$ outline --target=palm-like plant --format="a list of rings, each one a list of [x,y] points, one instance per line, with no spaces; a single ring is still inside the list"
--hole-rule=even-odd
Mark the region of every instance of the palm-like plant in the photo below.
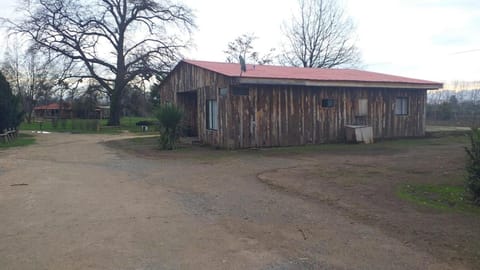
[[[183,111],[179,108],[172,104],[168,103],[159,106],[156,110],[155,114],[160,124],[160,143],[162,148],[166,150],[171,150],[175,149],[177,139],[178,139],[180,123],[183,117]]]

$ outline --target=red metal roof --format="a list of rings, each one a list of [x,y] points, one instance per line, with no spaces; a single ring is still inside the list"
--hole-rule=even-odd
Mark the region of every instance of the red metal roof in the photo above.
[[[348,82],[371,83],[390,83],[416,85],[430,85],[442,87],[442,83],[424,80],[410,78],[391,75],[379,73],[352,69],[333,69],[311,68],[288,67],[282,66],[258,65],[247,64],[247,71],[240,74],[240,64],[236,63],[229,63],[213,62],[190,60],[183,60],[183,62],[231,77],[237,77],[257,79],[276,79],[299,80],[317,81],[326,82]]]
[[[40,106],[35,107],[34,110],[58,110],[60,109],[60,105],[57,103],[51,103],[51,104]],[[66,103],[63,104],[63,109],[68,109],[70,108],[70,104]]]

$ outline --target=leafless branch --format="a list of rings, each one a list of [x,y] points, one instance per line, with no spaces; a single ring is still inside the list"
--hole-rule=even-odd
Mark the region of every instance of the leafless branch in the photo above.
[[[281,62],[288,65],[315,68],[331,68],[341,66],[352,66],[359,63],[359,52],[354,43],[353,36],[355,29],[351,20],[346,17],[342,8],[336,4],[336,0],[299,0],[299,14],[293,17],[291,23],[284,26],[284,30],[287,41],[281,57]]]
[[[188,45],[188,38],[182,38],[180,34],[190,31],[194,26],[194,17],[190,9],[185,6],[171,3],[167,0],[31,0],[31,6],[23,8],[25,19],[17,22],[9,21],[11,31],[26,36],[32,40],[40,47],[72,60],[73,64],[82,64],[87,72],[68,76],[80,78],[93,78],[108,92],[111,100],[111,107],[110,124],[119,124],[120,102],[125,87],[136,78],[149,78],[156,74],[161,74],[179,60],[181,51]]]
[[[228,48],[224,52],[226,55],[226,61],[230,63],[239,62],[239,56],[241,56],[249,63],[264,65],[273,63],[274,56],[273,55],[274,49],[272,49],[266,54],[261,55],[259,52],[255,51],[253,45],[254,41],[258,39],[253,33],[248,33],[242,35],[238,37],[233,41],[228,43]]]

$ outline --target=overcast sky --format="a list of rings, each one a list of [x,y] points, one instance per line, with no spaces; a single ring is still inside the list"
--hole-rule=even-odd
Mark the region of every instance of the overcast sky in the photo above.
[[[347,12],[357,25],[357,44],[362,53],[363,69],[380,72],[439,81],[468,80],[480,81],[480,0],[342,0]],[[297,0],[243,0],[239,1],[219,0],[182,0],[195,11],[198,28],[194,34],[196,47],[187,53],[186,57],[198,60],[225,61],[224,51],[229,41],[244,33],[253,33],[259,38],[254,45],[259,52],[266,52],[271,48],[280,49],[282,37],[281,25],[284,21],[288,21],[296,7]],[[15,0],[0,0],[1,7],[0,16],[11,16],[14,12]]]

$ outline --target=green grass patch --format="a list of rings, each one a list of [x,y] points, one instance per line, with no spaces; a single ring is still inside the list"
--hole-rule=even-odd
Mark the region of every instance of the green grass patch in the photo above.
[[[59,120],[45,120],[41,122],[33,122],[31,123],[23,122],[18,129],[23,130],[39,131],[56,132],[62,132],[85,133],[119,133],[119,130],[113,129],[102,129],[102,126],[106,124],[105,120],[76,119],[63,119]]]
[[[117,134],[126,131],[133,133],[151,134],[156,132],[156,127],[150,127],[150,131],[146,133],[142,132],[141,127],[135,125],[140,121],[155,121],[155,118],[127,117],[123,117],[120,122],[120,126],[107,126],[107,119],[100,120],[92,119],[72,119],[50,120],[44,120],[42,123],[38,122],[34,122],[30,123],[24,122],[20,125],[20,130],[25,130],[55,132],[89,133],[110,134]]]
[[[35,143],[35,139],[33,135],[27,134],[19,134],[19,135],[13,142],[7,143],[1,143],[0,141],[0,149],[3,149],[15,147],[22,147],[34,144]]]
[[[397,189],[397,195],[402,199],[424,206],[441,210],[468,213],[480,214],[480,208],[472,204],[463,186],[445,185],[406,184],[401,186]]]

